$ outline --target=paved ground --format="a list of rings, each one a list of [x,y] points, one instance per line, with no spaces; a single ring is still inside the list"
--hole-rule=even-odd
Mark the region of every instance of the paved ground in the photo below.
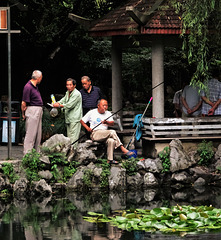
[[[11,159],[16,160],[22,160],[23,154],[23,145],[19,144],[17,145],[12,145],[11,152]],[[8,159],[9,154],[8,153],[8,146],[6,145],[0,145],[0,160],[4,160]]]

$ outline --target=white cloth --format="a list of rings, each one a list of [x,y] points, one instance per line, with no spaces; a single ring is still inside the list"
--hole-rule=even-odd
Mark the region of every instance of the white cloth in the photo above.
[[[105,124],[101,124],[100,123],[104,120],[108,119],[108,121],[114,121],[112,116],[111,112],[107,111],[104,111],[106,112],[102,114],[98,112],[98,109],[92,109],[94,110],[90,110],[82,119],[85,123],[89,122],[90,124],[90,128],[93,129],[95,128],[97,130],[107,130],[108,128],[109,127]],[[101,125],[97,126],[99,124],[100,124]]]

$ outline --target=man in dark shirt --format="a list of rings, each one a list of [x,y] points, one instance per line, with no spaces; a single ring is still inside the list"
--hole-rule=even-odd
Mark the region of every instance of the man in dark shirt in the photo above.
[[[84,115],[90,110],[97,108],[97,104],[99,99],[103,98],[103,95],[99,87],[93,86],[92,86],[90,78],[88,76],[84,76],[81,78],[82,86],[83,87],[80,91],[81,95],[82,95],[82,99],[83,115]]]
[[[23,90],[23,94],[21,106],[23,120],[26,120],[26,133],[24,141],[24,154],[29,153],[27,152],[33,148],[35,148],[39,153],[39,146],[41,142],[42,130],[42,126],[43,102],[37,85],[41,83],[42,77],[42,72],[38,70],[34,70],[32,74],[32,79],[28,81]]]

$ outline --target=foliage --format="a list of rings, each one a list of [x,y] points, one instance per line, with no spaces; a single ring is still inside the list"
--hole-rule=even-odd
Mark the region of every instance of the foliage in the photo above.
[[[138,169],[137,164],[137,162],[140,160],[137,158],[128,158],[130,159],[126,159],[122,161],[122,167],[126,169],[126,173],[130,176],[134,175],[136,174]]]
[[[110,174],[110,164],[108,164],[106,159],[100,159],[98,160],[101,164],[102,170],[100,181],[100,187],[103,188],[108,187],[109,185],[108,178]]]
[[[209,1],[205,0],[197,0],[179,1],[173,0],[172,3],[175,8],[182,14],[182,23],[183,31],[181,35],[183,38],[183,49],[189,64],[193,64],[196,65],[196,69],[192,79],[192,84],[198,85],[202,89],[204,86],[203,81],[208,79],[209,75],[209,70],[213,65],[217,65],[220,61],[221,50],[221,27],[220,29],[221,21],[220,15],[221,13],[221,5],[219,0],[213,0]]]
[[[42,148],[42,153],[43,151],[46,156],[48,156],[50,163],[50,170],[54,178],[50,181],[56,181],[67,182],[72,175],[76,172],[76,164],[78,164],[74,162],[70,163],[66,160],[64,153],[58,152],[54,152],[47,148]],[[45,165],[45,164],[40,161],[40,154],[35,151],[37,150],[33,149],[23,157],[22,164],[25,170],[27,177],[28,181],[36,181],[40,180],[40,175],[39,177],[38,172],[44,169]]]
[[[208,142],[204,140],[203,142],[198,145],[197,151],[200,157],[200,159],[198,163],[200,164],[198,165],[203,165],[208,166],[210,162],[214,155],[213,142],[211,141]]]
[[[13,183],[11,184],[15,183],[15,181],[19,179],[19,176],[15,173],[13,165],[10,163],[3,163],[2,166],[3,164],[2,168],[4,175],[6,175],[9,179],[10,183]]]
[[[163,207],[159,208],[155,208],[151,210],[137,209],[134,211],[125,210],[117,212],[122,214],[120,215],[109,217],[105,216],[104,214],[100,214],[92,212],[88,212],[89,217],[84,216],[84,220],[91,222],[97,223],[106,222],[110,222],[114,226],[116,226],[121,229],[129,231],[140,231],[153,232],[160,231],[166,233],[179,233],[192,232],[190,233],[199,232],[205,232],[209,230],[216,230],[221,229],[221,209],[218,209],[211,206],[200,206],[196,207],[190,206],[181,206],[177,205],[170,208]]]
[[[53,176],[53,181],[57,181],[66,182],[76,171],[76,162],[73,162],[69,163],[66,158],[65,154],[62,152],[56,152],[51,150],[51,149],[44,147],[43,149],[42,147],[42,152],[48,156],[50,163],[50,170]]]
[[[88,188],[91,187],[93,175],[93,171],[91,169],[88,169],[84,170],[83,182]]]
[[[40,180],[40,175],[39,177],[38,172],[42,170],[45,165],[45,164],[42,163],[39,158],[40,158],[40,154],[34,149],[33,149],[27,153],[23,158],[22,161],[22,165],[26,173],[27,179],[32,182],[32,181],[36,181]]]
[[[170,164],[171,166],[170,159],[170,151],[169,147],[165,147],[159,154],[160,160],[161,158],[163,168],[162,172],[168,172],[170,169]]]

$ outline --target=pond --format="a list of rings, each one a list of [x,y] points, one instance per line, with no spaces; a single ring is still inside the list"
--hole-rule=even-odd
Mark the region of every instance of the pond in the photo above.
[[[141,191],[131,191],[129,192],[123,191],[119,193],[105,193],[93,190],[86,193],[69,193],[64,196],[43,198],[28,199],[24,198],[17,199],[15,198],[10,201],[0,199],[0,240],[64,240],[68,239],[79,240],[133,240],[156,239],[160,240],[173,239],[177,240],[180,239],[221,239],[221,232],[211,232],[207,231],[201,234],[192,234],[188,233],[184,236],[176,234],[148,233],[149,232],[133,231],[129,232],[112,226],[108,223],[102,223],[98,224],[87,222],[82,218],[89,212],[93,212],[102,213],[108,215],[115,214],[117,210],[132,209],[140,208],[141,209],[152,209],[158,207],[169,207],[177,205],[190,205],[194,206],[207,205],[211,205],[217,208],[221,208],[221,189],[210,187],[209,188],[173,189],[148,189]]]

